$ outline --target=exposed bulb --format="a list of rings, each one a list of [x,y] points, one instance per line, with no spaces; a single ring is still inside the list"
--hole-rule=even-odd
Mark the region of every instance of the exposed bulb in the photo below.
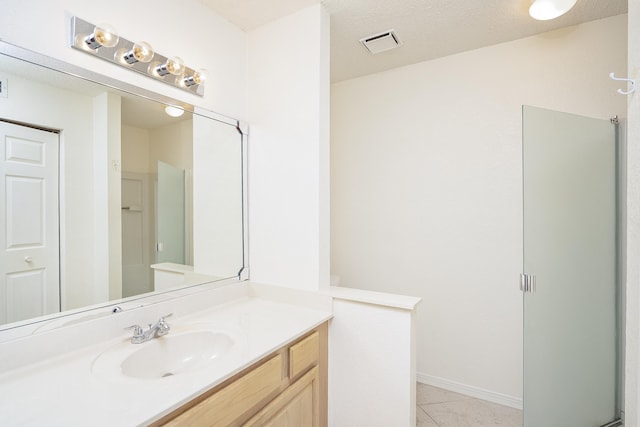
[[[170,74],[175,75],[180,75],[183,73],[184,69],[184,62],[181,58],[176,56],[176,57],[169,58],[166,63],[166,67]]]
[[[186,87],[190,87],[195,85],[199,85],[203,83],[206,79],[208,74],[206,70],[204,69],[200,69],[196,71],[195,71],[193,75],[191,76],[186,76],[183,80],[183,82]]]
[[[107,24],[100,24],[95,27],[93,33],[84,39],[85,44],[91,49],[96,49],[103,46],[106,47],[112,47],[116,45],[119,41],[119,37],[115,29],[111,26]]]
[[[207,70],[203,69],[199,69],[194,73],[193,77],[196,84],[201,84],[207,79],[208,75],[208,74]]]
[[[532,18],[539,20],[549,20],[554,19],[566,13],[576,4],[577,0],[533,0],[533,1],[529,9],[529,13]]]
[[[164,76],[168,74],[176,75],[177,76],[182,74],[184,70],[184,62],[181,58],[176,56],[177,57],[168,58],[166,62],[155,67],[154,72],[156,74],[159,76]]]
[[[122,59],[125,63],[132,64],[138,62],[144,62],[142,63],[150,62],[154,55],[153,49],[148,42],[136,42],[129,52],[125,53]]]

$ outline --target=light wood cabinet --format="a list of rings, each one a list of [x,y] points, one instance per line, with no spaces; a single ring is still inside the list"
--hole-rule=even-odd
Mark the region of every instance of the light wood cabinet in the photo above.
[[[327,427],[327,324],[325,323],[301,338],[290,343],[226,381],[205,393],[153,424],[155,426],[222,426]]]
[[[307,426],[320,427],[319,400],[319,377],[318,368],[316,365],[302,377],[284,391],[245,424],[245,426],[264,427],[290,427]]]

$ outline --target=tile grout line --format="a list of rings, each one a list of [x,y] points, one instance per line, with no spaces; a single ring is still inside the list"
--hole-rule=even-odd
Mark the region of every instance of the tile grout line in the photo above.
[[[417,409],[421,410],[425,415],[435,423],[437,427],[441,427],[441,425],[428,413],[425,409],[418,405],[417,404]]]

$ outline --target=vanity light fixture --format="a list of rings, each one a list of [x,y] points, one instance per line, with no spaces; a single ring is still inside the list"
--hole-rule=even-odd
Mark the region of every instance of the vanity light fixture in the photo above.
[[[537,20],[549,20],[554,19],[566,13],[576,4],[577,0],[533,0],[529,9],[529,13],[531,17]]]
[[[103,24],[97,26],[77,17],[72,17],[71,28],[71,46],[86,53],[90,54],[117,65],[125,67],[191,93],[203,96],[206,76],[206,72],[202,69],[197,71],[186,66],[180,57],[166,57],[155,52],[147,42],[140,42],[134,43],[117,35],[115,30],[111,26]]]

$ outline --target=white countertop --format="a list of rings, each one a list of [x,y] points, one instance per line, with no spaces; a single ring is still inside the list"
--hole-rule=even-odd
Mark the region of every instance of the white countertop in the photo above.
[[[284,298],[281,291],[276,291],[273,299],[265,295],[270,293],[253,289],[244,296],[192,314],[183,310],[167,320],[176,333],[187,326],[205,323],[232,336],[235,342],[234,347],[205,369],[164,378],[143,380],[116,375],[103,376],[92,370],[92,364],[100,354],[130,339],[130,333],[123,333],[116,338],[50,357],[46,360],[15,368],[0,375],[0,404],[1,424],[7,426],[115,426],[147,424],[161,417],[291,341],[331,318],[331,311],[321,304],[295,304],[291,298]]]
[[[338,286],[332,286],[330,289],[331,296],[335,299],[347,300],[399,309],[414,310],[422,298],[416,297],[396,294],[384,293],[374,291]]]

